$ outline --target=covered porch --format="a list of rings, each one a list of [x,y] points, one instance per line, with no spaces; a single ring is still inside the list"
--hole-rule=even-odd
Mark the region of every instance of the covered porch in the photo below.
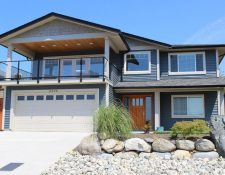
[[[200,85],[194,87],[190,83],[188,88],[185,84],[187,80],[193,83],[202,83],[207,80],[189,80],[182,79],[182,81],[178,80],[160,80],[157,85],[153,82],[121,82],[116,85],[115,91],[118,95],[122,101],[124,106],[127,108],[133,118],[135,130],[143,130],[146,124],[150,124],[152,130],[156,130],[164,128],[165,132],[169,130],[175,122],[180,121],[185,121],[197,119],[202,119],[207,121],[214,115],[224,115],[224,85],[225,81],[223,78],[213,79],[215,88],[208,85],[213,83],[208,80],[208,84],[203,87]],[[177,86],[174,81],[181,83],[186,86],[181,87],[178,83]],[[167,85],[163,88],[162,84]]]

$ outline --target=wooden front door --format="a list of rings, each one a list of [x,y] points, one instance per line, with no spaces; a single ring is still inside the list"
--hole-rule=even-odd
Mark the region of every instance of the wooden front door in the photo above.
[[[2,119],[3,115],[2,117],[3,113],[2,115],[3,107],[3,98],[0,98],[0,130],[4,129],[2,127],[2,123],[3,119],[2,121],[3,117]]]
[[[123,101],[124,105],[130,113],[132,117],[133,121],[133,125],[134,129],[144,129],[145,126],[148,122],[153,128],[153,95],[124,95],[123,97]]]

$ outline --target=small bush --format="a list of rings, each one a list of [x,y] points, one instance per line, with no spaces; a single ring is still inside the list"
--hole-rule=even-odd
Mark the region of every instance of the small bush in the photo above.
[[[108,137],[118,139],[123,139],[128,138],[132,130],[132,119],[129,113],[126,109],[119,105],[112,105],[108,107],[100,107],[94,118],[94,119],[96,130],[99,133],[104,134]]]
[[[172,136],[178,137],[176,136],[181,135],[185,138],[188,136],[195,135],[197,135],[209,133],[210,130],[208,126],[207,125],[206,121],[202,120],[195,120],[191,121],[188,121],[176,122],[171,129],[172,131]]]

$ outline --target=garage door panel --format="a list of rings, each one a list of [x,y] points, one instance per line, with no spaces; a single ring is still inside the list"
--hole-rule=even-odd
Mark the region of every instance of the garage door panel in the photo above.
[[[85,98],[81,100],[76,100],[76,95],[74,95],[74,100],[66,100],[64,93],[64,100],[56,100],[56,94],[54,94],[54,100],[46,100],[46,97],[42,100],[35,100],[37,95],[33,92],[34,100],[27,100],[27,97],[22,98],[22,100],[16,100],[14,108],[14,116],[13,129],[20,131],[83,131],[88,132],[93,131],[93,117],[98,107],[99,100],[96,93],[90,93],[95,95],[95,99],[87,99],[85,94]],[[15,99],[18,99],[18,94]],[[43,96],[47,96],[44,93]],[[70,95],[72,93],[67,93]],[[39,91],[38,95],[40,95]]]

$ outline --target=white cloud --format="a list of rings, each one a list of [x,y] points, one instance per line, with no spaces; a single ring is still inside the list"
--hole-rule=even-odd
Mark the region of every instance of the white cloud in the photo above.
[[[188,44],[210,44],[225,43],[225,17],[220,19],[219,19],[207,25],[198,31],[189,38],[183,43]]]

